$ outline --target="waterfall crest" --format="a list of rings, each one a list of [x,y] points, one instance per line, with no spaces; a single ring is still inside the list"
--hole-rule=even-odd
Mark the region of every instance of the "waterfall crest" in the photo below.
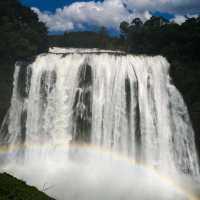
[[[98,53],[97,50],[81,50],[53,49],[51,53],[39,55],[34,62],[24,66],[19,63],[16,66],[14,76],[14,86],[10,110],[1,128],[0,141],[2,145],[8,146],[10,150],[16,145],[40,144],[49,143],[54,145],[61,141],[66,141],[69,143],[85,143],[97,146],[114,151],[127,156],[137,161],[164,171],[174,171],[194,175],[199,175],[199,169],[197,155],[195,147],[193,130],[189,118],[187,109],[181,96],[171,82],[169,75],[169,64],[166,59],[160,56],[152,57],[127,55],[119,52],[107,52],[103,51]],[[23,148],[23,154],[26,154],[26,148]]]

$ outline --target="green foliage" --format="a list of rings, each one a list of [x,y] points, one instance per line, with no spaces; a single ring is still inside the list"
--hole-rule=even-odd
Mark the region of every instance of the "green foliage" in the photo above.
[[[128,34],[129,30],[129,23],[125,21],[123,21],[122,23],[121,21],[120,28],[122,33],[126,35]]]
[[[12,88],[12,80],[14,68],[14,64],[16,60],[25,59],[23,58],[31,57],[48,49],[47,29],[43,23],[39,22],[36,14],[29,8],[21,5],[18,0],[1,0],[0,3],[0,122],[2,121],[3,117],[8,109],[11,96]]]
[[[43,193],[39,191],[34,187],[27,186],[25,183],[25,182],[18,180],[15,178],[5,173],[4,174],[0,174],[0,200],[54,200]]]
[[[0,0],[0,39],[1,37],[0,44],[0,61],[2,62],[5,60],[15,61],[22,58],[28,57],[47,50],[47,30],[44,24],[38,21],[38,17],[30,8],[22,6],[17,0]]]
[[[161,54],[165,56],[170,60],[178,59],[184,61],[199,60],[200,56],[200,18],[194,19],[196,18],[191,18],[181,25],[175,24],[176,23],[171,23],[167,20],[162,17],[153,16],[150,20],[148,20],[143,24],[139,18],[134,19],[132,23],[128,24],[127,22],[122,22],[120,26],[121,32],[127,40],[126,41],[128,47],[128,51],[135,54]]]
[[[65,32],[64,35],[50,35],[49,38],[49,45],[50,47],[54,46],[65,47],[84,48],[92,48],[111,49],[119,49],[123,48],[124,43],[123,42],[120,38],[114,37],[109,36],[109,35],[105,27],[101,27],[99,31],[100,32],[83,31],[85,32]]]

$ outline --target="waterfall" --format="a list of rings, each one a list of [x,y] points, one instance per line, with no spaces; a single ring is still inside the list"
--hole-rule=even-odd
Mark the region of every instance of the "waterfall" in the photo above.
[[[7,146],[10,152],[18,145],[23,146],[23,152],[17,152],[16,156],[26,156],[26,147],[32,144],[36,144],[41,146],[46,143],[51,145],[55,145],[63,141],[69,144],[83,144],[92,145],[115,152],[122,154],[138,162],[162,171],[183,173],[194,176],[199,175],[198,159],[195,147],[194,135],[186,106],[180,94],[171,82],[169,74],[169,64],[166,59],[160,56],[151,57],[127,55],[123,53],[109,51],[64,49],[54,48],[50,53],[38,55],[34,62],[25,64],[23,63],[17,63],[15,68],[12,99],[11,106],[2,126],[1,129],[0,141],[1,145]]]

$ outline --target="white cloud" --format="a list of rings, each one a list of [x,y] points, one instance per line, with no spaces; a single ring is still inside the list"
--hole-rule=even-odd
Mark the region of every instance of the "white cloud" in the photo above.
[[[73,23],[70,21],[66,20],[60,16],[59,15],[55,15],[45,12],[44,13],[42,12],[37,8],[32,8],[33,11],[38,14],[39,20],[45,23],[51,32],[52,31],[60,31],[71,30],[75,28]]]
[[[187,18],[184,16],[180,15],[176,15],[174,19],[171,20],[171,21],[176,23],[180,25],[185,22]]]
[[[152,10],[157,10],[165,12],[172,12],[185,13],[199,12],[200,10],[200,1],[198,0],[121,0],[124,1],[128,5],[134,9],[141,10],[145,9]]]
[[[130,21],[136,17],[140,17],[144,21],[152,17],[149,11],[153,11],[160,10],[158,11],[168,12],[176,10],[179,13],[183,12],[186,8],[194,10],[200,7],[200,0],[105,0],[101,2],[100,1],[96,2],[94,1],[86,2],[76,2],[62,8],[56,9],[55,13],[43,12],[36,8],[32,8],[38,15],[40,20],[46,23],[50,31],[61,31],[72,30],[77,28],[84,29],[87,24],[98,26],[104,26],[112,28],[117,30],[121,21]],[[184,16],[179,14],[174,19],[176,22],[181,23],[185,20]],[[180,12],[177,10],[181,10]]]
[[[185,16],[181,15],[175,15],[174,19],[171,20],[171,21],[176,23],[180,25],[184,23],[188,18],[196,18],[199,16],[195,14],[196,15],[191,15],[189,14]]]
[[[40,21],[45,22],[50,31],[59,31],[72,30],[76,28],[84,28],[86,24],[98,26],[104,26],[112,28],[117,30],[119,26],[120,22],[124,20],[129,21],[136,17],[140,17],[144,21],[150,18],[151,14],[146,10],[138,12],[134,11],[132,12],[126,8],[121,0],[105,0],[102,2],[96,2],[92,1],[88,2],[77,2],[65,7],[62,9],[57,9],[54,14],[46,12],[42,12],[36,8],[31,9],[38,14]]]

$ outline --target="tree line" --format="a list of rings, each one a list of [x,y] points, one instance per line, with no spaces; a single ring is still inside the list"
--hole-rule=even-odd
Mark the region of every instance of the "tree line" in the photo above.
[[[50,47],[54,46],[65,47],[84,48],[92,48],[107,49],[111,49],[113,50],[118,49],[122,49],[124,48],[124,44],[123,40],[117,37],[110,36],[108,31],[106,27],[102,26],[97,29],[97,31],[74,31],[70,32],[66,31],[63,35],[52,35],[48,36],[49,46]]]
[[[200,55],[200,17],[196,18],[188,18],[185,22],[180,25],[174,22],[171,22],[163,17],[153,16],[150,19],[143,23],[140,18],[133,19],[131,23],[124,21],[120,24],[120,29],[125,41],[126,45],[127,51],[136,54],[150,54],[154,55],[160,54],[165,55],[168,59],[172,60],[177,58],[184,61],[197,60],[198,62]]]

